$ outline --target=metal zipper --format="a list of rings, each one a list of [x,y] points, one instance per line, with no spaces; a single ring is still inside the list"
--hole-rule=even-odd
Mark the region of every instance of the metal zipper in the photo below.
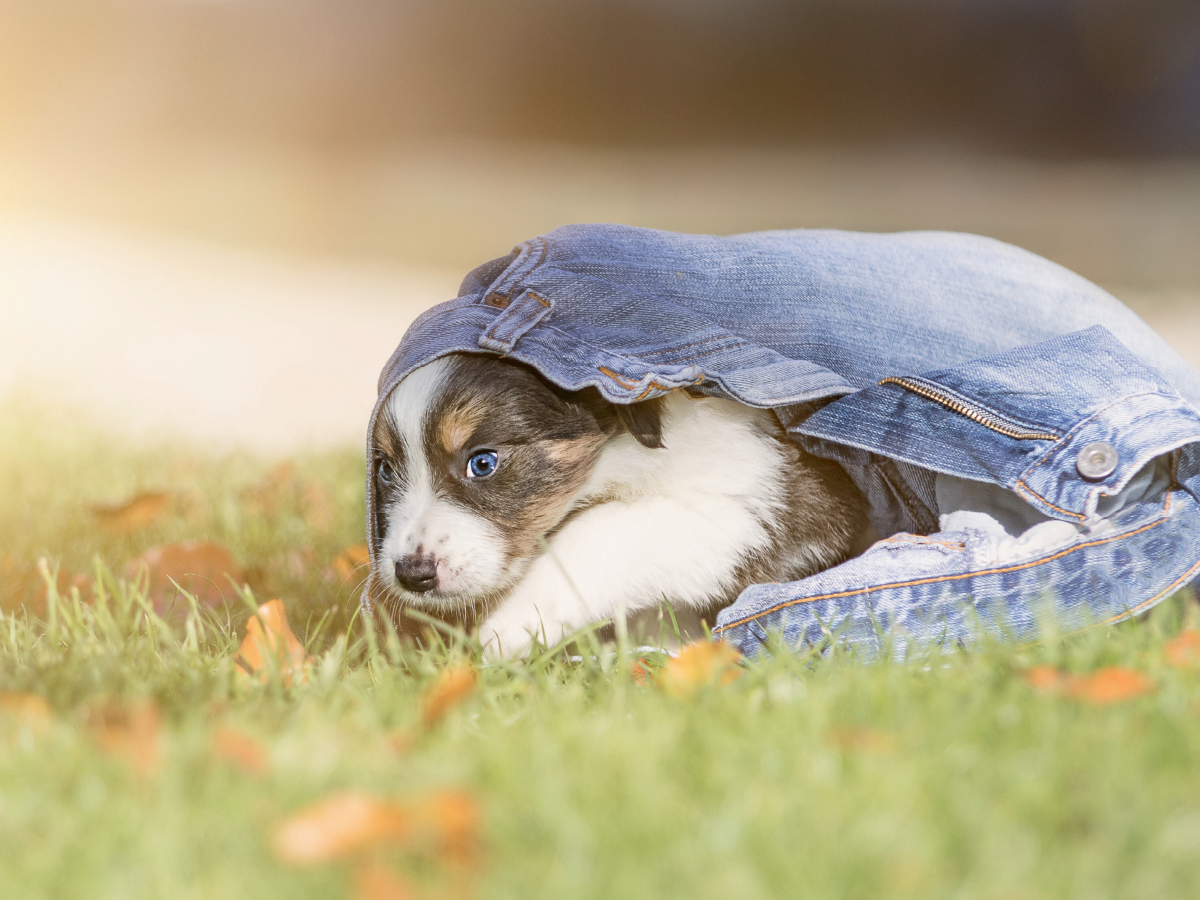
[[[878,385],[894,384],[945,407],[989,429],[1016,440],[1041,440],[1058,441],[1061,435],[1050,432],[1029,430],[1029,427],[956,396],[932,383],[923,379],[890,376],[879,380]]]

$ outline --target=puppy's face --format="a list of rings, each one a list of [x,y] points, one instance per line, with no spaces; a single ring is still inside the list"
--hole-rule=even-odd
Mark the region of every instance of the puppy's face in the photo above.
[[[524,367],[492,358],[456,354],[435,361],[412,372],[394,389],[377,419],[373,473],[376,495],[376,582],[391,599],[435,613],[467,613],[498,597],[517,580],[540,550],[540,540],[563,518],[588,477],[605,442],[612,415],[580,395],[558,391]]]

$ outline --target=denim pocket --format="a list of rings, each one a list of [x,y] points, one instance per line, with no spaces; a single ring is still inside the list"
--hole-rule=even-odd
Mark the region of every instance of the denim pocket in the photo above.
[[[912,376],[901,373],[882,379],[878,385],[836,401],[790,429],[794,437],[815,454],[852,462],[851,447],[948,475],[999,485],[1016,493],[1046,516],[1079,523],[1095,515],[1101,499],[1119,493],[1151,459],[1200,440],[1200,414],[1154,369],[1139,360],[1103,327],[1096,327],[948,369]],[[1112,461],[1099,475],[1084,464],[1085,451],[1100,446]]]

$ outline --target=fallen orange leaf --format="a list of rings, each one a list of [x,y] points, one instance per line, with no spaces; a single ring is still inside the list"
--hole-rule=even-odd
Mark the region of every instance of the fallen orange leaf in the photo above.
[[[670,659],[658,675],[658,683],[667,693],[681,697],[690,697],[704,687],[728,684],[740,677],[742,671],[738,665],[741,656],[737,650],[723,641],[695,641],[684,646],[674,658]]]
[[[644,685],[648,683],[652,680],[651,671],[648,667],[644,659],[639,659],[634,661],[632,668],[632,676],[635,683],[639,685]]]
[[[321,530],[326,530],[332,525],[336,509],[332,495],[327,486],[321,481],[313,480],[306,484],[300,494],[300,506],[301,514],[305,521]]]
[[[102,749],[113,755],[122,757],[131,764],[135,772],[140,775],[155,774],[160,760],[161,716],[157,707],[152,701],[147,700],[130,706],[111,704],[98,705],[89,711],[88,724],[97,743]]]
[[[1167,660],[1171,665],[1181,668],[1200,668],[1200,629],[1188,628],[1166,644],[1164,649]]]
[[[355,900],[410,900],[415,894],[407,882],[389,868],[379,864],[370,864],[356,868],[354,874]]]
[[[285,501],[290,499],[294,502],[299,489],[295,464],[290,461],[284,461],[273,467],[259,483],[241,492],[242,499],[250,510],[268,516],[277,515]]]
[[[194,596],[200,606],[213,608],[236,596],[232,584],[245,584],[245,575],[227,548],[218,543],[192,540],[155,546],[129,564],[129,573],[136,577],[143,568],[147,571],[149,594],[156,610],[163,615],[173,610],[178,614],[185,614],[189,606],[182,597],[178,597],[175,584]]]
[[[1109,704],[1124,701],[1150,692],[1154,686],[1153,681],[1144,674],[1134,670],[1118,667],[1110,667],[1095,671],[1091,674],[1070,679],[1066,686],[1066,693],[1070,696],[1095,705]]]
[[[843,750],[856,750],[876,754],[885,754],[891,751],[894,745],[894,740],[891,734],[874,729],[861,727],[836,727],[830,730],[830,739],[833,744]]]
[[[346,547],[334,560],[330,569],[326,574],[327,580],[347,581],[357,572],[361,569],[362,578],[367,577],[365,569],[369,561],[369,552],[366,542],[361,542]]]
[[[1153,689],[1154,683],[1149,677],[1137,671],[1120,667],[1107,667],[1085,675],[1070,675],[1049,666],[1036,666],[1025,672],[1026,681],[1035,689],[1044,692],[1059,692],[1068,697],[1097,705],[1119,702],[1147,693]]]
[[[70,596],[72,589],[76,589],[80,592],[81,598],[86,598],[91,591],[93,581],[85,575],[72,575],[66,570],[60,567],[57,571],[52,574],[50,562],[45,557],[38,559],[38,571],[41,583],[40,599],[43,605],[49,600],[52,581],[54,590],[59,597],[64,598]]]
[[[425,693],[421,701],[421,722],[428,728],[435,724],[455,705],[460,702],[474,690],[478,678],[473,667],[466,665],[454,665],[443,670],[434,683]]]
[[[263,744],[249,735],[228,726],[221,726],[214,732],[212,744],[214,754],[224,760],[251,774],[262,774],[269,768],[267,751]]]
[[[394,731],[387,736],[387,742],[392,751],[402,755],[408,752],[412,748],[414,741],[412,735],[406,732]]]
[[[1025,679],[1030,686],[1039,691],[1046,691],[1060,688],[1063,684],[1066,676],[1054,667],[1042,665],[1030,668],[1024,674]]]
[[[31,729],[41,733],[48,726],[52,718],[52,712],[45,699],[37,695],[12,692],[2,692],[0,696],[0,713],[10,716]]]
[[[440,851],[461,861],[471,856],[478,848],[480,836],[480,812],[475,799],[468,792],[447,790],[435,793],[414,804],[413,818],[417,831],[433,839]]]
[[[259,483],[242,491],[241,496],[246,507],[253,512],[270,517],[286,512],[298,515],[312,526],[324,530],[331,526],[336,512],[336,504],[328,487],[319,480],[305,481],[298,476],[295,464],[290,461],[284,461],[272,468]]]
[[[365,849],[383,844],[403,842],[411,830],[410,815],[399,804],[362,793],[349,791],[332,795],[289,818],[277,831],[274,843],[275,851],[283,861],[297,865],[306,865],[339,859]]]
[[[111,504],[96,504],[91,507],[91,511],[105,529],[117,534],[126,535],[152,524],[161,518],[167,507],[169,496],[166,492],[141,492],[125,501]]]
[[[277,665],[285,685],[290,685],[294,675],[303,680],[305,676],[304,666],[309,660],[303,647],[289,627],[283,602],[277,598],[262,604],[246,624],[246,634],[239,648],[237,656],[237,669],[246,674],[258,673],[265,682],[269,672],[268,661],[273,661]]]

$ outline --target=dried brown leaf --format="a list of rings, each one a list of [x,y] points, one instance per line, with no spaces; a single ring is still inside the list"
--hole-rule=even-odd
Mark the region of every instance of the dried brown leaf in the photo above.
[[[1026,681],[1037,691],[1060,693],[1067,697],[1096,705],[1102,705],[1125,701],[1153,691],[1154,683],[1149,677],[1138,671],[1121,667],[1107,667],[1085,675],[1070,675],[1047,665],[1030,668],[1025,674]]]
[[[287,503],[295,503],[299,487],[295,464],[290,460],[279,463],[268,472],[261,481],[240,493],[247,510],[269,517],[276,516]]]
[[[246,582],[245,574],[227,548],[215,542],[191,540],[157,545],[129,564],[129,574],[136,578],[143,569],[147,572],[149,593],[156,610],[163,616],[170,611],[185,614],[189,605],[178,595],[175,584],[195,597],[201,607],[215,608],[236,597],[233,584],[241,585]]]
[[[269,677],[272,662],[278,670],[285,685],[290,685],[294,676],[303,681],[306,677],[305,666],[310,660],[303,646],[290,629],[282,600],[274,599],[261,605],[254,616],[246,622],[246,634],[239,648],[237,656],[237,668],[245,674],[258,673],[264,681]]]
[[[306,865],[340,859],[370,848],[386,844],[402,844],[411,832],[411,818],[409,813],[397,803],[360,792],[347,791],[332,795],[292,816],[282,824],[276,833],[274,843],[276,853],[283,861],[296,865]]]
[[[428,728],[437,723],[451,708],[459,703],[475,689],[477,677],[475,669],[467,665],[455,665],[444,669],[422,698],[420,710],[422,723]]]
[[[1024,673],[1025,680],[1034,690],[1043,691],[1057,690],[1062,687],[1066,677],[1062,672],[1051,666],[1033,666]]]
[[[687,644],[659,672],[657,681],[666,693],[679,697],[691,697],[703,688],[729,684],[743,674],[739,664],[741,656],[737,650],[723,641],[697,641]]]
[[[356,791],[336,793],[302,810],[285,821],[276,832],[274,845],[277,855],[286,862],[303,865],[359,856],[374,849],[386,847],[406,853],[432,857],[461,869],[473,862],[481,844],[481,818],[478,805],[472,795],[463,791],[445,790],[404,803]]]
[[[416,802],[413,807],[413,819],[417,833],[431,839],[436,852],[457,862],[468,861],[479,849],[481,834],[481,817],[478,805],[473,796],[465,791],[444,790],[434,793]]]
[[[52,712],[45,699],[37,695],[13,692],[1,692],[0,697],[0,716],[13,719],[37,733],[45,732],[52,720]]]
[[[157,706],[150,700],[126,706],[112,703],[98,704],[89,711],[88,724],[95,741],[105,752],[124,758],[138,775],[151,775],[156,773],[160,762],[162,725],[160,713]]]
[[[327,580],[345,582],[351,579],[356,572],[361,574],[360,580],[366,577],[366,568],[369,563],[369,551],[365,542],[349,545],[335,558],[326,574]]]
[[[1164,650],[1167,659],[1170,664],[1179,668],[1200,668],[1200,629],[1192,628],[1187,628],[1165,645]]]
[[[321,530],[327,530],[333,523],[335,517],[336,509],[332,494],[326,485],[318,480],[311,480],[301,490],[299,500],[301,515],[308,524]]]
[[[80,574],[73,574],[61,567],[54,571],[51,566],[50,561],[43,557],[38,560],[37,567],[41,589],[38,596],[40,608],[44,608],[46,603],[49,599],[52,582],[55,593],[60,597],[65,598],[70,596],[73,589],[78,590],[82,599],[86,599],[91,593],[93,583],[90,577]]]
[[[412,749],[414,742],[414,738],[411,733],[397,730],[390,733],[387,737],[387,743],[391,750],[398,754],[403,755],[407,753]]]
[[[873,754],[885,754],[891,752],[894,746],[894,739],[892,735],[886,732],[864,727],[836,727],[830,730],[830,739],[833,744],[843,750],[851,751],[860,751]]]
[[[170,495],[161,491],[150,491],[137,494],[124,501],[110,504],[95,504],[90,508],[93,514],[104,528],[112,533],[126,536],[158,521],[166,512]]]
[[[1065,688],[1068,696],[1096,705],[1102,705],[1126,701],[1150,692],[1154,687],[1153,681],[1143,673],[1122,667],[1110,667],[1095,671],[1091,674],[1070,679]]]
[[[634,682],[639,685],[645,685],[651,683],[653,668],[643,659],[639,659],[634,661],[631,668],[631,672]]]
[[[212,746],[214,755],[223,760],[250,774],[257,775],[265,773],[269,767],[269,759],[266,747],[258,740],[234,728],[222,725],[217,728],[213,735]]]
[[[357,866],[354,871],[354,900],[412,900],[416,895],[408,882],[390,868],[377,863]]]

